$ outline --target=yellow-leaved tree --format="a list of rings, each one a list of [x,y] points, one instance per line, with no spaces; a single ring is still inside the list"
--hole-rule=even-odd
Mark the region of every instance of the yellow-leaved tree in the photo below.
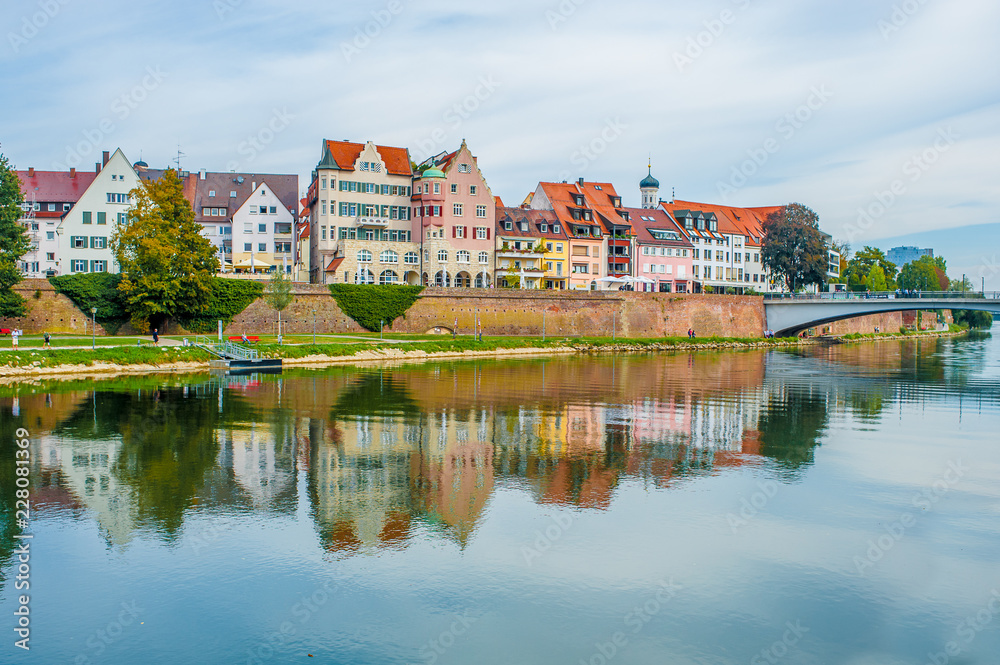
[[[141,332],[160,326],[165,319],[179,316],[193,317],[207,310],[213,278],[218,270],[217,249],[201,233],[201,227],[195,220],[191,204],[183,197],[183,184],[173,169],[167,169],[159,180],[143,182],[131,192],[132,205],[125,221],[116,228],[111,239],[111,245],[122,275],[119,289],[125,298],[132,325]]]

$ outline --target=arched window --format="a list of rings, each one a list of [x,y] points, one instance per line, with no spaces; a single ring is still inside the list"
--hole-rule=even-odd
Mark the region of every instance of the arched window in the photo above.
[[[419,256],[416,252],[407,252],[404,256],[404,263],[407,264],[415,265],[419,263]]]
[[[435,286],[451,287],[451,277],[447,271],[439,271],[435,276]]]
[[[442,249],[437,252],[437,258],[438,262],[448,262],[448,252]]]
[[[380,274],[379,281],[380,284],[392,284],[398,282],[398,278],[397,274],[393,271],[389,270],[385,270]]]
[[[370,270],[366,269],[356,273],[356,283],[365,284],[374,284],[375,281],[373,273]]]
[[[357,262],[362,263],[368,263],[372,262],[372,255],[371,251],[364,249],[357,252]]]
[[[380,255],[380,262],[385,263],[398,263],[398,255],[395,251],[389,250],[383,250]]]
[[[471,260],[471,255],[469,251],[465,250],[459,250],[456,255],[456,260],[460,263],[469,263]]]
[[[481,264],[487,264],[489,260],[489,256],[487,252],[483,251],[481,252],[480,252],[478,256],[479,262]]]
[[[485,285],[483,273],[478,273],[475,278],[475,288],[484,288]]]

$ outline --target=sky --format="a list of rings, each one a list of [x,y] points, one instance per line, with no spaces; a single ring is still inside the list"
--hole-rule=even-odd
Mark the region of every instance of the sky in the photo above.
[[[948,264],[1000,286],[995,245],[984,246],[976,229],[999,221],[1000,63],[1000,3],[986,0],[846,0],[836,3],[747,0],[693,2],[565,0],[474,3],[445,0],[387,0],[335,3],[312,0],[185,0],[139,4],[117,0],[6,0],[0,7],[0,150],[19,168],[91,168],[103,151],[121,147],[129,159],[161,168],[172,164],[180,149],[182,169],[299,174],[302,190],[321,155],[322,139],[346,139],[409,148],[414,160],[455,148],[466,138],[494,194],[515,206],[542,181],[589,179],[613,183],[628,205],[639,206],[638,184],[651,160],[661,197],[744,206],[801,202],[819,213],[822,229],[855,249],[907,235],[947,230],[961,253]]]

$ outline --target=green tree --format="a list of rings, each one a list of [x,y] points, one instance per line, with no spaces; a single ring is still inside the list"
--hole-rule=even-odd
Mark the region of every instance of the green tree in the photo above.
[[[898,280],[899,288],[921,291],[942,291],[947,289],[949,282],[944,266],[944,259],[940,257],[934,258],[927,256],[922,256],[915,260],[906,264],[901,269]]]
[[[887,291],[887,283],[883,269],[880,264],[875,264],[868,273],[867,280],[868,289],[872,291]]]
[[[201,233],[201,226],[194,221],[194,212],[183,194],[183,187],[174,169],[168,169],[158,181],[145,181],[130,193],[134,202],[126,222],[116,228],[110,243],[123,276],[119,288],[125,297],[129,314],[135,328],[144,331],[170,317],[195,317],[207,309],[210,297],[212,280],[219,266],[215,247]]]
[[[13,287],[22,280],[22,276],[17,265],[18,261],[30,249],[30,243],[24,228],[19,222],[22,215],[20,206],[23,199],[20,180],[4,155],[0,152],[0,316],[9,317],[25,316],[26,310],[26,300],[13,291]]]
[[[809,207],[796,203],[790,203],[767,217],[763,223],[764,237],[761,254],[761,263],[770,273],[784,282],[787,289],[793,291],[810,284],[821,284],[826,282],[828,260],[827,243],[819,228],[819,218]]]
[[[278,339],[280,344],[281,336],[281,312],[293,301],[294,297],[292,294],[292,283],[281,269],[276,268],[272,273],[268,283],[264,291],[264,298],[268,305],[277,311],[278,317]]]
[[[984,329],[992,327],[993,323],[993,316],[990,312],[975,310],[952,310],[953,319],[956,324],[968,326],[970,328],[977,328]]]
[[[972,282],[966,275],[961,279],[955,279],[950,281],[947,290],[955,292],[972,292],[974,289]]]
[[[885,290],[894,290],[896,286],[896,265],[887,259],[885,253],[876,248],[866,246],[858,252],[848,261],[846,272],[841,275],[845,277],[849,289],[853,291],[863,291],[867,289],[876,290],[868,285],[868,277],[875,265],[880,266],[885,282]]]

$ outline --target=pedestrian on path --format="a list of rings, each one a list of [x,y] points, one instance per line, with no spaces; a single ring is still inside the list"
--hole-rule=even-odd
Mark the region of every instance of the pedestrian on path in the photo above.
[[[43,349],[49,349],[51,348],[50,343],[50,335],[48,332],[44,332],[43,335]]]
[[[14,329],[11,331],[12,343],[12,348],[16,350],[18,347],[19,341],[19,337],[22,333],[22,331],[18,329]]]
[[[154,345],[158,346],[159,340],[158,329],[156,328],[155,327],[152,334]]]

